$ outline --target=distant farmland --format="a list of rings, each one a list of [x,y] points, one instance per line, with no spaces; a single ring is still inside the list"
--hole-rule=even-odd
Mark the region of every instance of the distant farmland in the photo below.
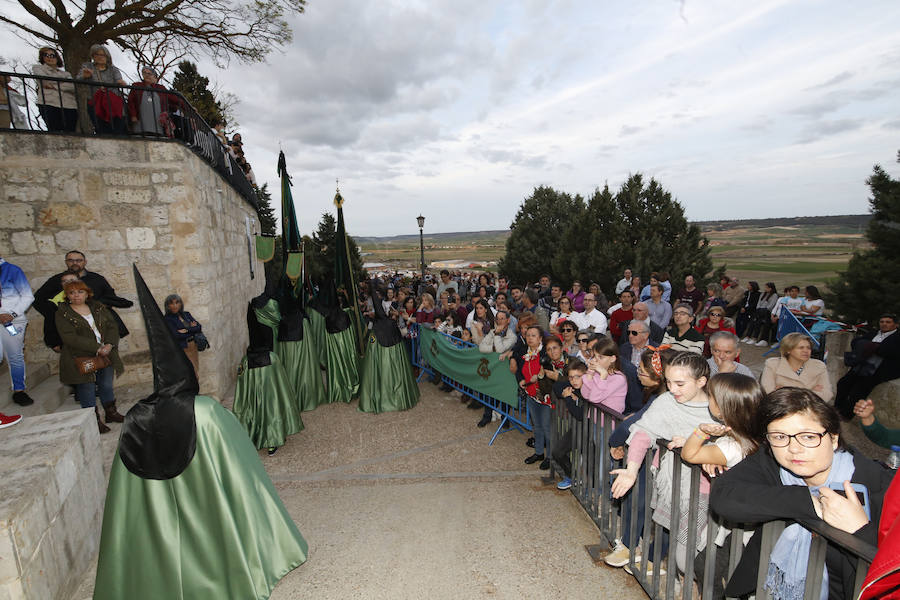
[[[757,280],[761,285],[770,280],[780,289],[789,284],[825,286],[827,280],[843,269],[855,250],[867,247],[865,232],[870,215],[836,216],[765,219],[737,221],[698,222],[710,241],[714,266],[727,265],[728,273],[740,277],[743,281]],[[424,235],[426,263],[457,260],[480,263],[499,260],[504,254],[509,230],[464,232]],[[366,262],[383,263],[398,269],[416,268],[419,261],[419,239],[415,234],[385,238],[356,238]]]

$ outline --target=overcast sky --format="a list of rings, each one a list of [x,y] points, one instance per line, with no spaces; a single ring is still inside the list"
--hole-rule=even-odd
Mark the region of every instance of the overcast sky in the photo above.
[[[336,178],[340,180],[349,232],[358,236],[416,233],[416,215],[426,215],[426,231],[441,232],[508,228],[522,199],[538,184],[585,196],[606,182],[614,189],[633,171],[656,177],[684,206],[690,220],[862,213],[868,211],[866,179],[876,162],[898,175],[895,159],[900,145],[900,1],[707,1],[447,0],[409,1],[309,0],[306,13],[291,19],[295,41],[263,65],[232,65],[222,72],[201,61],[201,72],[241,98],[237,113],[246,152],[258,178],[277,193],[276,158],[280,146],[286,153],[301,230],[312,231],[322,212],[331,210]]]

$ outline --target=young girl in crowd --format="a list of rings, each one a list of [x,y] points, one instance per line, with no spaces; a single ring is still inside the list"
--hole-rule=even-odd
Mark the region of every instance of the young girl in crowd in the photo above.
[[[709,411],[718,423],[703,423],[686,438],[679,436],[673,438],[669,448],[682,447],[681,456],[685,462],[702,465],[707,474],[714,478],[717,474],[733,467],[748,455],[757,451],[759,445],[756,428],[759,406],[766,396],[756,379],[735,373],[720,373],[711,378],[706,388],[709,401]],[[723,598],[730,548],[726,541],[730,533],[729,528],[720,525],[715,540],[717,546],[713,598]],[[698,585],[702,586],[704,572],[705,550],[695,558],[694,567]],[[701,494],[709,495],[708,480],[701,479]],[[743,544],[747,543],[753,531],[744,533]],[[706,537],[698,540],[698,549],[702,549]],[[714,442],[709,443],[710,438],[716,438]]]
[[[648,349],[642,353],[637,372],[644,394],[644,404],[643,408],[620,423],[611,436],[609,441],[611,457],[617,461],[625,458],[625,444],[630,432],[631,425],[638,421],[650,407],[657,397],[666,392],[665,367],[677,353],[669,349]],[[628,564],[631,544],[630,533],[632,502],[626,499],[622,503],[622,517],[624,526],[621,539],[616,541],[615,547],[604,559],[609,566],[622,567]],[[637,495],[633,500],[637,509],[637,540],[641,537],[644,518],[646,478],[639,473],[643,468],[643,462],[640,463],[638,480]],[[667,548],[665,543],[663,550],[664,556]]]
[[[612,485],[613,498],[622,498],[635,483],[646,452],[658,438],[672,439],[676,436],[687,437],[699,425],[710,420],[708,397],[705,390],[710,372],[708,362],[697,352],[678,352],[671,360],[665,369],[668,392],[660,395],[638,421],[631,425],[628,443],[627,467],[611,471],[616,478]],[[661,461],[655,480],[656,487],[653,520],[668,530],[672,530],[671,515],[674,509],[670,504],[673,485],[681,485],[679,513],[681,517],[676,526],[679,562],[683,566],[684,552],[689,525],[687,521],[690,493],[689,469],[683,469],[680,483],[673,480],[674,453],[668,452]],[[702,496],[699,513],[706,514],[706,505]],[[647,562],[649,570],[646,574],[652,573],[652,566]]]
[[[620,371],[618,345],[610,338],[603,336],[594,342],[592,346],[592,357],[588,364],[589,370],[583,378],[582,394],[587,401],[596,405],[606,406],[620,413],[624,411],[627,391],[627,381],[625,375]]]

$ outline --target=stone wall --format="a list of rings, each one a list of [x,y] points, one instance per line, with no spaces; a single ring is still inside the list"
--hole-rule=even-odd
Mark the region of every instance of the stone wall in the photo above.
[[[264,289],[262,266],[253,256],[256,278],[251,280],[245,221],[251,219],[251,231],[258,231],[255,210],[200,158],[177,142],[66,136],[0,132],[0,232],[0,255],[23,269],[35,291],[50,276],[65,270],[64,253],[75,248],[87,254],[88,270],[104,275],[119,295],[136,301],[131,265],[136,263],[159,303],[170,293],[182,295],[187,310],[202,324],[212,347],[200,355],[200,391],[222,398],[232,393],[237,366],[247,345],[246,302]],[[131,332],[119,345],[126,368],[121,385],[152,381],[147,343],[139,307],[117,310]],[[42,315],[31,309],[26,337],[26,358],[30,383],[58,372],[58,356],[42,344]]]

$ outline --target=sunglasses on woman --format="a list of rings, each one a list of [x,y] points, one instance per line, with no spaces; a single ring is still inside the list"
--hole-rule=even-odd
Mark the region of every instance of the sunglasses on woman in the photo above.
[[[561,331],[564,332],[573,332],[576,330],[572,328],[562,328]]]

